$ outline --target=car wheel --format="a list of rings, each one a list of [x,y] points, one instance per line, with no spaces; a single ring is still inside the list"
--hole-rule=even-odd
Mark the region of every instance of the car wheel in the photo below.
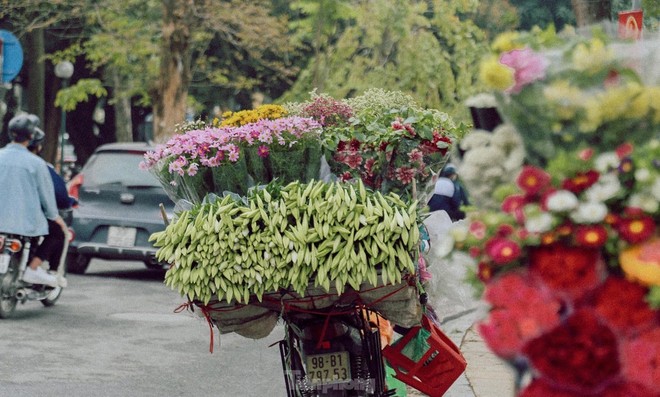
[[[66,262],[67,267],[66,268],[68,273],[77,274],[84,274],[88,267],[91,259],[89,256],[80,254],[67,253]]]
[[[144,263],[148,269],[157,270],[166,270],[169,268],[169,264],[168,264],[164,262],[155,262],[147,260],[148,261],[144,261]]]

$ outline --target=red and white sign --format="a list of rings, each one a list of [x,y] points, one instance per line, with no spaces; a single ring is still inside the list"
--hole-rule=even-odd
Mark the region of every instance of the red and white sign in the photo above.
[[[643,12],[640,8],[640,10],[635,10],[620,12],[618,14],[618,33],[620,38],[629,39],[633,39],[637,40],[641,38],[643,22]]]

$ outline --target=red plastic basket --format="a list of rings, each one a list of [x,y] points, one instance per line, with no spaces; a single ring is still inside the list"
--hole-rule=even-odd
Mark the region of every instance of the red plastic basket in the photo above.
[[[413,327],[401,338],[393,344],[385,347],[382,353],[395,372],[395,378],[432,397],[441,397],[465,370],[467,364],[457,346],[424,314],[421,326]]]

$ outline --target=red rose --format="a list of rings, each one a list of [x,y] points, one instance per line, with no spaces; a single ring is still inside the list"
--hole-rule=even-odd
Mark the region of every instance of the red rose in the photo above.
[[[657,392],[660,385],[660,327],[656,327],[640,335],[633,339],[622,342],[621,353],[624,377],[629,381],[638,383],[646,386]]]
[[[604,274],[604,270],[600,250],[569,246],[561,244],[552,244],[533,248],[530,252],[530,273],[541,280],[552,289],[561,296],[566,296],[572,300],[580,298],[600,284]]]
[[[580,393],[592,393],[604,389],[609,382],[619,376],[621,366],[619,361],[618,346],[618,341],[612,330],[600,322],[593,312],[586,310],[578,310],[557,327],[527,343],[523,350],[535,371],[543,378],[554,384],[558,385],[563,389]]]
[[[596,291],[593,300],[593,306],[596,313],[618,334],[631,336],[660,325],[660,312],[657,310],[652,310],[646,302],[645,297],[647,293],[647,289],[640,285],[618,277],[610,276]]]
[[[486,287],[483,298],[490,303],[493,308],[485,321],[479,324],[479,331],[487,344],[498,355],[505,358],[512,358],[519,354],[525,342],[532,339],[555,326],[559,323],[560,302],[551,296],[548,291],[536,283],[529,277],[527,272],[508,272],[503,275],[492,280]]]

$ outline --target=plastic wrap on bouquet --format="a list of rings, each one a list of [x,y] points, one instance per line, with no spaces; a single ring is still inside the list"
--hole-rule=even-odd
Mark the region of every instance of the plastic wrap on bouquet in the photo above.
[[[303,296],[292,291],[269,292],[263,295],[262,299],[258,300],[255,296],[251,296],[249,304],[242,304],[234,302],[229,303],[213,299],[206,305],[202,307],[201,315],[208,316],[217,326],[221,333],[234,333],[254,339],[264,338],[270,334],[282,312],[289,312],[312,313],[316,310],[321,310],[329,308],[341,298],[344,302],[351,297],[373,310],[377,311],[391,322],[406,327],[411,327],[419,325],[422,317],[422,308],[419,298],[419,293],[415,284],[411,282],[411,275],[394,284],[384,284],[380,282],[375,287],[368,283],[361,284],[359,290],[354,290],[349,287],[340,295],[335,288],[331,287],[329,291],[310,285]]]
[[[249,174],[245,157],[243,156],[230,166],[226,166],[210,168],[213,180],[213,189],[205,193],[214,193],[221,196],[224,192],[231,192],[244,197],[247,193],[249,188],[255,185],[255,181]],[[204,194],[203,190],[200,194],[200,195]]]
[[[245,158],[240,158],[234,163],[218,167],[205,167],[199,168],[193,173],[180,174],[167,171],[168,163],[162,159],[159,165],[148,170],[157,178],[170,198],[176,203],[182,200],[192,203],[201,203],[210,192],[220,196],[227,191],[241,195],[245,195],[250,187],[254,186],[254,180],[248,173]]]
[[[597,150],[608,150],[624,143],[642,144],[660,133],[660,110],[656,105],[660,96],[660,74],[657,66],[660,62],[660,38],[651,32],[644,40],[634,42],[618,40],[600,26],[592,27],[587,35],[565,32],[552,37],[549,31],[541,44],[536,36],[526,37],[521,35],[495,57],[483,63],[482,74],[488,83],[501,90],[495,93],[498,100],[498,108],[504,119],[514,125],[524,139],[529,161],[535,165],[543,166],[561,150],[587,146]]]
[[[248,171],[253,180],[259,184],[266,184],[276,179],[284,185],[295,181],[308,182],[319,179],[322,153],[321,144],[319,140],[304,140],[293,146],[273,146],[266,152],[262,147],[252,146],[245,149],[245,155]]]
[[[396,144],[392,144],[385,147],[374,147],[356,142],[340,145],[329,162],[332,171],[343,180],[349,180],[353,178],[360,178],[368,187],[386,194],[392,192],[404,197],[417,199],[421,202],[428,202],[432,195],[435,181],[434,176],[438,174],[448,159],[445,150],[437,150],[430,141],[421,144],[411,140],[402,140]]]

